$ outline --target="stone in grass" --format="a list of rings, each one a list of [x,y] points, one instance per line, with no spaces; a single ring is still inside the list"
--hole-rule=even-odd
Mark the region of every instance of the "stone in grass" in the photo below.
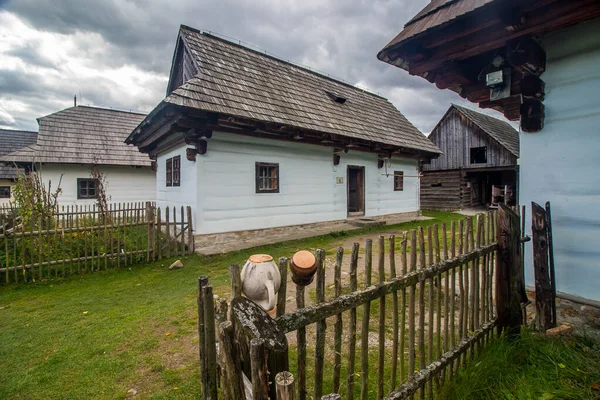
[[[552,336],[562,335],[567,334],[573,331],[575,326],[571,325],[564,324],[557,327],[549,329],[546,332],[547,335]]]
[[[128,396],[132,396],[131,397],[136,395],[137,394],[137,390],[132,388],[127,391]]]
[[[177,260],[173,263],[172,263],[168,269],[170,270],[174,270],[183,268],[183,263],[179,260]]]

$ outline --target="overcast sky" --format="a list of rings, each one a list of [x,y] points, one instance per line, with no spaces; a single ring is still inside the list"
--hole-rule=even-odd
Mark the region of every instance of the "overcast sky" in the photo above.
[[[169,0],[0,0],[0,127],[37,130],[37,118],[73,105],[73,96],[78,95],[78,103],[144,112],[152,110],[164,97],[179,25],[184,24],[203,30],[215,32],[246,42],[277,56],[335,76],[387,97],[414,124],[425,133],[430,132],[452,102],[469,104],[451,91],[440,91],[423,79],[411,76],[404,71],[377,60],[376,55],[429,0]]]

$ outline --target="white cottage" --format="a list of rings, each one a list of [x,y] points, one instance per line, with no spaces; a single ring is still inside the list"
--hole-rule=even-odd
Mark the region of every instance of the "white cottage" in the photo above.
[[[438,156],[440,151],[385,98],[265,54],[182,25],[177,41],[166,98],[133,131],[126,142],[137,146],[157,160],[157,205],[193,205],[198,248],[227,236],[234,240],[245,237],[238,232],[277,236],[283,227],[344,220],[349,217],[383,218],[396,214],[417,215],[419,211],[419,161]]]
[[[110,201],[116,203],[123,202],[154,201],[156,196],[156,173],[148,156],[139,152],[137,148],[124,143],[125,137],[145,118],[142,114],[85,106],[75,106],[38,119],[39,132],[35,143],[0,158],[3,162],[18,165],[28,170],[34,170],[39,172],[44,183],[51,182],[53,190],[60,183],[62,192],[58,200],[60,205],[93,204],[97,198],[96,183],[91,176],[92,167],[96,166],[106,177],[106,191]]]
[[[7,129],[0,129],[0,161],[2,157],[12,152],[35,143],[37,136],[37,132],[13,130]],[[14,195],[14,186],[18,176],[19,169],[13,165],[4,165],[0,164],[0,207],[9,207]]]
[[[406,24],[405,28],[377,55],[381,60],[407,70],[410,74],[424,77],[439,88],[452,90],[483,108],[492,108],[501,112],[510,120],[520,120],[520,202],[529,208],[532,201],[542,205],[547,201],[551,202],[557,291],[591,300],[600,301],[600,265],[600,165],[598,161],[600,149],[600,2],[585,0],[554,1],[512,0],[437,0],[431,2]],[[529,284],[533,284],[531,246],[526,246],[527,278]],[[528,234],[531,224],[526,223]]]

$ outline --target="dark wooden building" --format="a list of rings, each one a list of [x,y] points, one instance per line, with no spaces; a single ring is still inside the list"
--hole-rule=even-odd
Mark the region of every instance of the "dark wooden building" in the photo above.
[[[519,141],[518,132],[509,124],[496,118],[477,112],[468,108],[452,105],[430,134],[429,139],[441,149],[443,153],[440,157],[423,166],[420,196],[422,209],[458,209],[482,206],[494,207],[500,202],[515,204],[517,196]]]

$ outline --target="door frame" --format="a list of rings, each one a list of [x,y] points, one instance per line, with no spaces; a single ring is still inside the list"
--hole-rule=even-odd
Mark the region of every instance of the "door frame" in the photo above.
[[[351,165],[347,165],[346,183],[347,199],[347,216],[364,216],[365,214],[366,193],[365,189],[366,185],[366,174],[364,166]],[[360,211],[350,212],[350,170],[352,169],[360,171],[359,175],[362,175],[362,180],[357,180],[357,193],[359,192],[363,194],[357,200],[359,206],[360,204]]]

